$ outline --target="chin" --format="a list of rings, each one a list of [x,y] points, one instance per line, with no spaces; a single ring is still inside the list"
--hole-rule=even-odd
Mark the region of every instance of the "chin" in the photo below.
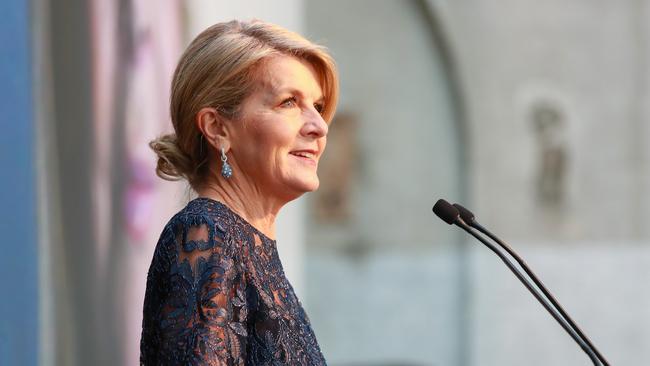
[[[312,192],[318,189],[319,187],[319,181],[317,178],[309,187],[306,192]]]
[[[320,180],[316,179],[315,180],[305,181],[300,184],[299,187],[295,187],[300,191],[304,193],[312,192],[318,189],[319,185],[319,181]]]
[[[319,180],[316,176],[315,178],[306,179],[298,181],[295,181],[290,184],[290,190],[296,192],[300,195],[317,190],[319,186]]]

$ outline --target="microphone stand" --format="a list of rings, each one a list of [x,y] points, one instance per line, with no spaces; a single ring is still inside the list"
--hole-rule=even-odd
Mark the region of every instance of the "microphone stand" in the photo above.
[[[513,257],[530,278],[562,316],[566,321],[584,341],[589,346],[601,363],[605,366],[609,366],[608,362],[605,358],[592,343],[580,328],[566,312],[560,304],[537,277],[531,269],[527,265],[525,261],[508,245],[486,228],[479,224],[473,217],[469,222],[470,226],[476,229],[490,238]],[[455,204],[456,207],[461,206]]]
[[[485,245],[496,254],[507,266],[520,281],[538,301],[552,316],[583,350],[589,357],[595,366],[599,366],[600,364],[596,356],[592,350],[573,330],[535,289],[525,278],[523,275],[505,255],[496,247],[491,243],[485,239],[459,217],[454,223],[455,224],[460,227]]]

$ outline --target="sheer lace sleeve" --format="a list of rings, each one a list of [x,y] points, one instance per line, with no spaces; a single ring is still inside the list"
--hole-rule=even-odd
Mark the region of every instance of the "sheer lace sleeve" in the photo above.
[[[149,273],[145,298],[143,329],[141,344],[141,365],[244,365],[247,339],[247,319],[246,284],[236,244],[221,226],[212,222],[208,217],[178,217],[167,226],[157,246]]]

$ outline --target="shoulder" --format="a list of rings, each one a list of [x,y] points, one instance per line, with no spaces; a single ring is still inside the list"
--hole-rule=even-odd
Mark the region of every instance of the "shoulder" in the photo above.
[[[221,272],[240,271],[243,265],[242,246],[236,232],[235,224],[227,208],[220,206],[219,202],[203,199],[196,199],[191,201],[182,209],[172,217],[164,227],[154,253],[150,269],[164,277],[179,275],[188,281],[192,282],[207,271],[219,267]]]
[[[228,208],[219,202],[205,198],[196,198],[188,203],[184,208],[173,216],[166,225],[161,236],[174,242],[177,248],[185,252],[191,252],[195,250],[203,251],[216,247],[221,248],[220,252],[229,255],[234,255],[233,251],[237,249],[237,241],[236,219]]]

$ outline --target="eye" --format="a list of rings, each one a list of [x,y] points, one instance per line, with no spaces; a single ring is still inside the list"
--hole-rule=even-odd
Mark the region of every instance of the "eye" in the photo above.
[[[322,103],[314,103],[314,107],[317,112],[322,115],[324,111],[324,104]]]
[[[297,101],[295,97],[291,97],[282,101],[280,105],[282,107],[286,107],[288,108],[293,107],[297,105]]]

